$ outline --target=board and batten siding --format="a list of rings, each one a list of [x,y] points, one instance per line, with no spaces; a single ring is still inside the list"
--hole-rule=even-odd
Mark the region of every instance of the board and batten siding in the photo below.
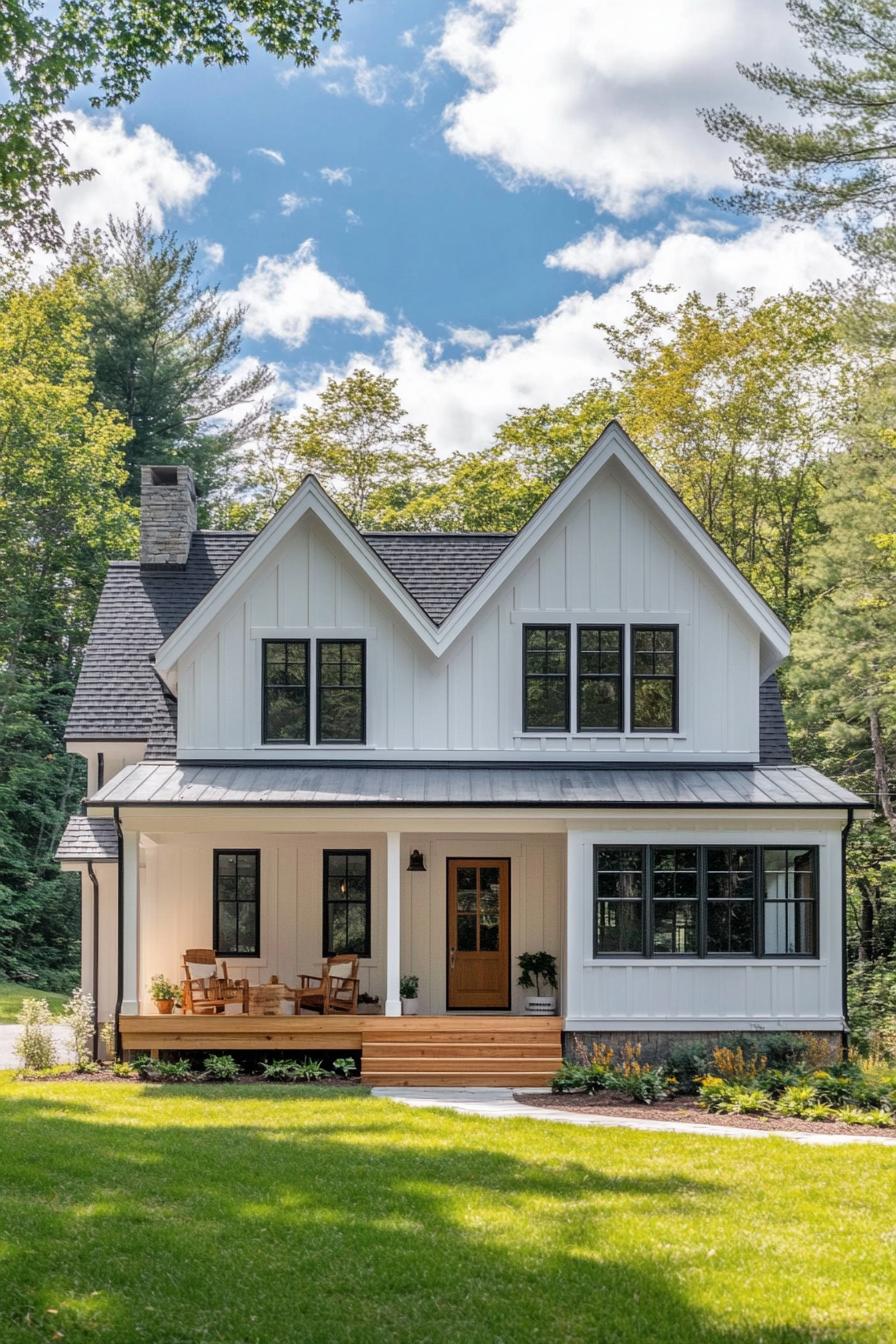
[[[343,755],[405,758],[416,753],[428,759],[587,755],[590,760],[651,757],[748,761],[758,757],[759,632],[671,528],[633,480],[609,465],[570,507],[446,654],[434,658],[380,595],[374,583],[316,518],[303,518],[178,664],[179,759],[332,759],[340,749],[269,745],[261,742],[261,654],[263,638],[347,637],[367,640],[367,741],[364,747],[342,748]],[[522,627],[526,623],[676,623],[680,628],[680,713],[677,733],[522,733]]]
[[[222,828],[220,832],[143,834],[140,845],[138,964],[139,1012],[153,1012],[148,992],[151,977],[159,972],[178,983],[183,977],[181,958],[187,947],[211,947],[213,934],[213,853],[215,849],[259,849],[261,878],[260,957],[226,957],[229,972],[254,984],[266,983],[273,976],[292,986],[300,973],[320,974],[323,933],[323,850],[328,849],[371,849],[371,956],[359,962],[360,989],[385,1001],[386,879],[386,836],[381,832],[318,832],[293,835]],[[401,836],[401,973],[420,977],[420,1012],[446,1012],[446,867],[448,858],[509,858],[511,867],[510,968],[514,1010],[522,1011],[526,991],[517,988],[516,957],[523,951],[549,950],[561,962],[566,852],[562,836],[411,834]],[[427,872],[406,872],[411,848],[419,848],[426,854]]]
[[[571,822],[567,838],[569,901],[564,1007],[568,1030],[822,1030],[839,1031],[843,1024],[841,961],[840,820],[795,823],[784,820],[719,820],[683,814],[672,823],[629,819],[624,826],[611,822],[597,830]],[[819,957],[812,959],[770,958],[692,958],[594,957],[592,935],[593,903],[593,847],[615,845],[717,845],[818,846]]]

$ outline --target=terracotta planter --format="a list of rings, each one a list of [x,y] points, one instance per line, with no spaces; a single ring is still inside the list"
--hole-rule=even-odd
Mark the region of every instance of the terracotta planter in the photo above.
[[[157,999],[155,1002],[157,1009],[159,1013],[169,1015],[172,1013],[174,1006],[174,999]]]

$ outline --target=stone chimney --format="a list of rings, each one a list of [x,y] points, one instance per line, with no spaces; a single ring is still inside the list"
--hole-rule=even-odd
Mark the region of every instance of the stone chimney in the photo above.
[[[189,553],[192,534],[196,529],[197,518],[196,489],[192,470],[186,466],[144,466],[141,471],[140,556],[141,568],[152,570],[181,569],[185,566]]]

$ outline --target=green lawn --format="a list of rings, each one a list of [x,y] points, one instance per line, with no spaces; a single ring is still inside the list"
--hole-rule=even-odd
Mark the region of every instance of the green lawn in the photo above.
[[[52,1011],[57,1014],[69,996],[64,994],[31,987],[0,979],[0,1024],[15,1023],[24,998],[30,997],[46,999]]]
[[[722,1344],[857,1341],[874,1344],[896,1338],[896,1149],[856,1145],[837,1149],[810,1148],[779,1140],[734,1140],[484,1119],[408,1109],[358,1093],[247,1088],[17,1083],[0,1074],[0,1340],[253,1344],[453,1341],[480,1344],[580,1341],[619,1344]]]

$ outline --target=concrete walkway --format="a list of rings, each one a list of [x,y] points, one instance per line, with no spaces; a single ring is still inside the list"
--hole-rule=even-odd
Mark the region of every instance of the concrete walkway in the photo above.
[[[717,1138],[781,1138],[809,1145],[834,1146],[858,1143],[896,1146],[893,1140],[876,1134],[861,1133],[844,1135],[793,1131],[776,1131],[655,1119],[639,1119],[600,1115],[530,1106],[515,1101],[512,1088],[392,1087],[372,1089],[372,1095],[415,1107],[441,1107],[457,1112],[494,1118],[529,1118],[595,1128],[617,1128],[701,1135]],[[546,1093],[548,1089],[518,1089],[520,1095],[530,1092]]]
[[[15,1054],[15,1043],[21,1030],[20,1026],[13,1024],[0,1024],[0,1069],[15,1069],[19,1068],[19,1062]],[[71,1058],[70,1035],[67,1029],[61,1026],[53,1027],[53,1034],[60,1062],[68,1062]]]

